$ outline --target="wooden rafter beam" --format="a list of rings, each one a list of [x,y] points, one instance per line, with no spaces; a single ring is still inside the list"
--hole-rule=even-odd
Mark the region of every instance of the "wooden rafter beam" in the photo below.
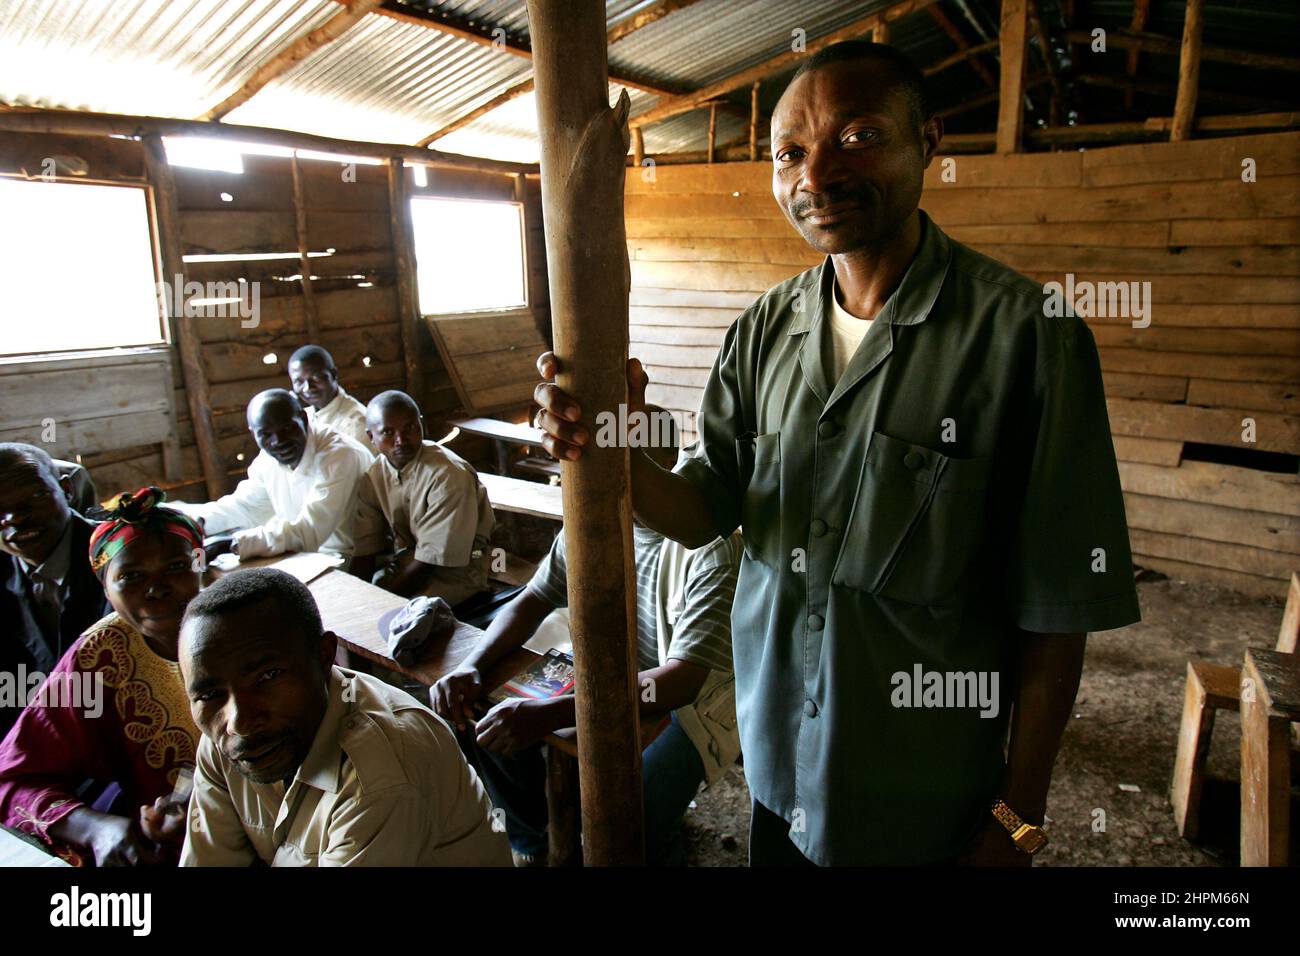
[[[1077,74],[1074,79],[1083,85],[1100,88],[1120,90],[1126,94],[1139,93],[1176,98],[1177,84],[1169,82],[1137,78],[1131,79],[1124,76],[1111,74]],[[1274,110],[1285,110],[1290,104],[1283,100],[1259,97],[1254,95],[1201,88],[1199,92],[1199,99],[1209,102],[1215,102],[1232,109],[1246,110],[1264,108]]]
[[[958,48],[958,55],[939,62],[942,66],[935,64],[935,73],[949,65],[969,59],[972,68],[989,88],[996,88],[998,84],[993,74],[981,60],[975,58],[976,52],[986,52],[997,47],[996,40],[974,46],[969,42],[963,32],[946,14],[940,5],[936,4],[927,8],[928,14]]]
[[[534,91],[534,81],[531,76],[525,80],[512,86],[500,94],[447,124],[421,140],[417,145],[426,146],[464,127],[506,103]],[[607,45],[612,44],[672,13],[690,6],[699,0],[662,0],[621,22],[607,32]],[[674,95],[677,91],[665,91],[660,95]],[[527,48],[531,59],[531,49],[520,43],[520,50]],[[731,111],[732,107],[728,104],[725,108]]]
[[[470,124],[482,116],[515,99],[534,91],[534,80],[531,76],[525,80],[511,87],[420,140],[417,145],[425,148],[435,141]]]
[[[693,5],[699,0],[657,0],[659,1],[641,10],[615,25],[607,34],[607,46],[613,44],[634,32],[659,20],[672,13]]]
[[[412,6],[392,0],[387,0],[374,10],[376,14],[433,30],[532,61],[532,47],[524,40],[510,36],[501,28],[490,28],[464,17]],[[663,97],[671,97],[676,92],[658,84],[622,73],[611,72],[608,77],[610,82]],[[340,4],[346,0],[334,0]]]
[[[973,65],[978,62],[974,57],[997,49],[1000,43],[996,38],[980,44],[968,47],[923,68],[923,75],[928,76],[941,72],[959,63],[971,60]]]
[[[1000,97],[999,91],[987,91],[943,109],[937,111],[937,115],[946,119],[950,117],[964,113],[976,108],[998,102]],[[1022,93],[1049,83],[1049,77],[1044,71],[1025,78],[1022,87]]]
[[[223,123],[72,111],[16,108],[0,111],[0,131],[54,134],[141,136],[145,135],[210,137],[380,159],[400,155],[405,161],[424,165],[504,174],[537,173],[537,164],[516,163],[466,156],[408,145],[345,140],[285,130]]]
[[[207,121],[219,120],[254,96],[257,92],[284,74],[304,59],[340,37],[381,4],[382,0],[352,0],[343,11],[336,14],[320,27],[296,39],[269,57],[242,86],[219,104],[203,113],[199,119]]]
[[[1182,141],[1191,137],[1199,87],[1199,76],[1204,15],[1204,0],[1187,0],[1180,58],[1178,87],[1170,137],[1171,141]]]
[[[1202,61],[1219,62],[1256,68],[1300,72],[1300,58],[1202,44],[1200,54]],[[1107,47],[1122,50],[1138,49],[1142,52],[1160,55],[1179,56],[1181,52],[1181,40],[1148,33],[1136,34],[1115,31],[1107,34]],[[1090,32],[1070,30],[1066,35],[1069,42],[1089,44],[1093,41]]]
[[[1020,152],[1023,120],[1024,74],[1027,32],[1027,0],[1002,0],[999,34],[1000,48],[1000,79],[998,100],[999,106],[996,137],[996,150],[999,154]]]
[[[630,120],[631,127],[639,127],[662,121],[703,107],[722,96],[794,65],[803,59],[832,44],[871,33],[879,23],[896,20],[912,12],[927,8],[938,0],[904,0],[884,10],[853,22],[820,38],[808,41],[804,51],[783,53],[696,91],[666,99],[653,108]]]

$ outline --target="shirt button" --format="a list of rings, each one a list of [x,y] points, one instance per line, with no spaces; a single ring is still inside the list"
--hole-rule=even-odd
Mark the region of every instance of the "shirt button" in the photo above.
[[[820,615],[814,614],[809,616],[807,624],[810,630],[815,631],[821,631],[824,625],[824,618]]]
[[[828,420],[821,422],[818,426],[818,435],[823,438],[831,438],[838,434],[839,429],[836,423]]]
[[[903,464],[910,470],[918,470],[924,466],[925,462],[925,458],[922,453],[915,451],[910,451],[903,457]]]
[[[827,526],[825,522],[820,519],[815,519],[811,524],[810,528],[811,532],[814,537],[822,537],[827,531]]]
[[[814,700],[809,699],[804,702],[803,710],[805,715],[811,718],[817,717],[818,709],[817,705]]]

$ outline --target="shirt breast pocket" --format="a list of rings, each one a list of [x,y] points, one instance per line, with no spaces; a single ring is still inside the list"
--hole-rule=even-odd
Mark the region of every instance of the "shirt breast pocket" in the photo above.
[[[990,458],[957,459],[931,449],[876,432],[872,438],[833,578],[839,584],[909,603],[942,606],[957,604],[984,530]]]
[[[745,492],[742,510],[742,524],[744,547],[749,557],[775,567],[781,564],[782,497],[781,492],[781,454],[780,431],[736,440],[741,462],[751,466],[747,469],[750,476]]]

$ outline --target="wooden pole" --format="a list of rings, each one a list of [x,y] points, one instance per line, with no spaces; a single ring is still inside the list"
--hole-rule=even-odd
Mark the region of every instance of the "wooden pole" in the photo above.
[[[405,390],[422,408],[424,403],[422,372],[419,361],[419,346],[418,327],[421,321],[410,210],[410,195],[402,156],[393,156],[388,161],[388,185],[390,220],[394,248],[397,277],[398,310],[405,371]]]
[[[640,167],[644,159],[644,138],[642,129],[636,127],[632,132],[633,163],[635,167]]]
[[[759,159],[758,148],[759,98],[761,81],[756,80],[751,87],[751,106],[749,126],[749,156],[751,163]]]
[[[316,305],[313,291],[307,234],[307,214],[300,162],[295,152],[291,162],[292,179],[298,249],[300,257],[300,268],[306,330],[309,342],[319,345],[320,329]]]
[[[209,385],[203,361],[201,343],[197,330],[184,314],[176,315],[175,303],[185,282],[185,271],[180,240],[180,228],[175,186],[161,136],[155,134],[143,136],[146,171],[154,195],[161,263],[165,281],[172,294],[165,296],[168,322],[174,336],[182,368],[188,406],[207,493],[213,501],[227,492],[226,469],[220,453],[213,419]]]
[[[999,107],[996,137],[996,153],[1014,153],[1020,151],[1023,116],[1024,76],[1027,18],[1027,0],[1002,0],[999,36],[1001,70],[999,90]]]
[[[707,162],[711,164],[714,160],[716,140],[717,114],[717,104],[711,104],[709,112],[708,140],[707,151]]]
[[[1130,31],[1134,33],[1140,33],[1145,30],[1151,0],[1135,0],[1133,16],[1130,25]],[[1140,53],[1140,49],[1133,47],[1128,52],[1126,63],[1126,74],[1131,79],[1136,79]],[[1130,86],[1124,89],[1124,107],[1127,111],[1134,107],[1134,87]]]
[[[541,148],[541,177],[555,353],[559,362],[558,384],[581,401],[590,435],[597,436],[596,419],[603,412],[615,415],[627,401],[626,375],[629,279],[623,208],[630,101],[624,92],[613,110],[608,103],[605,6],[595,0],[528,0]],[[628,448],[621,440],[616,447],[599,447],[593,439],[580,461],[561,463],[571,629],[576,668],[576,704],[584,858],[587,865],[630,865],[644,861],[641,759],[636,683],[636,598],[634,581]]]
[[[882,21],[874,27],[872,34],[872,42],[879,44],[888,44],[890,35],[890,27],[887,21]]]
[[[1191,137],[1198,93],[1203,17],[1203,0],[1187,0],[1179,68],[1179,79],[1170,141],[1182,141]]]

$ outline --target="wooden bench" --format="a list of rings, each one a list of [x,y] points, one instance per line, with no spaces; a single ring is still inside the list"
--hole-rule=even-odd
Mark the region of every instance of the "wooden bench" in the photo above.
[[[1291,776],[1291,725],[1300,720],[1300,657],[1293,653],[1252,649],[1246,651],[1242,675],[1241,716],[1241,811],[1240,866],[1286,866],[1288,861]]]
[[[1216,710],[1239,710],[1241,706],[1242,671],[1239,667],[1200,661],[1188,661],[1184,707],[1180,729],[1171,790],[1171,801],[1180,835],[1193,840],[1199,832],[1199,811],[1205,768]],[[1300,635],[1300,576],[1293,573],[1276,648],[1277,653],[1294,655]]]
[[[529,515],[559,522],[563,522],[562,493],[560,487],[514,478],[480,473],[479,478],[487,491],[491,505],[496,510]]]
[[[489,439],[494,443],[498,472],[501,476],[508,477],[512,471],[510,447],[521,446],[542,448],[543,432],[526,424],[515,423],[484,417],[470,417],[449,422],[463,433]],[[537,458],[524,458],[534,470],[537,464],[545,465],[548,460]],[[555,474],[558,474],[559,462],[552,462],[555,466]]]

